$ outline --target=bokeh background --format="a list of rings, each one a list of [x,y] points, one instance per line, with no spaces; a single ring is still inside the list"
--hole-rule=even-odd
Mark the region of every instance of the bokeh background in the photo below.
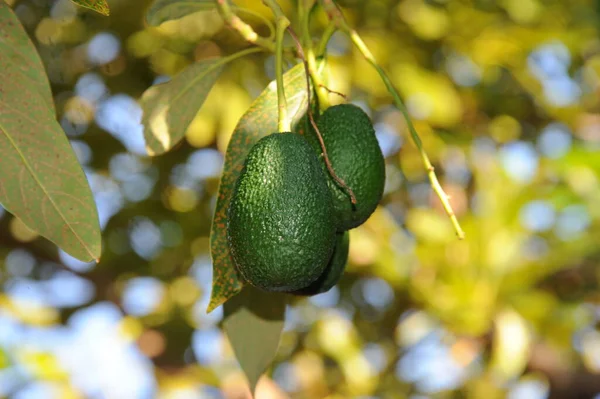
[[[405,124],[378,77],[343,35],[334,34],[329,46],[329,85],[371,114],[387,164],[387,182],[383,204],[365,225],[352,231],[349,264],[341,283],[326,294],[295,301],[287,308],[285,332],[269,378],[259,384],[259,398],[509,398],[513,399],[600,398],[600,185],[600,3],[590,0],[340,0],[351,24],[355,26],[403,96],[468,238],[458,241],[430,186]],[[90,181],[99,211],[105,247],[100,264],[82,263],[59,251],[6,212],[0,212],[0,396],[18,399],[59,398],[248,398],[245,380],[221,329],[222,307],[206,315],[212,275],[208,235],[226,145],[239,117],[273,76],[273,57],[262,54],[236,61],[227,68],[188,130],[185,141],[170,153],[154,158],[145,156],[139,97],[150,86],[168,79],[194,61],[232,52],[248,46],[210,10],[152,28],[143,22],[150,0],[110,0],[111,17],[104,17],[62,0],[9,0],[39,50],[51,82],[60,121]],[[236,3],[270,19],[272,14],[257,0],[241,0]],[[328,20],[318,11],[312,25],[317,40]],[[269,33],[256,17],[242,15],[261,34]],[[295,4],[281,2],[291,18]]]

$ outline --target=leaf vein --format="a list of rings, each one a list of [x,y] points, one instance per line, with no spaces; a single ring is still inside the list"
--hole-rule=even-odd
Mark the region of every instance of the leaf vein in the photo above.
[[[56,203],[53,200],[50,196],[46,188],[38,178],[36,174],[31,167],[24,156],[21,150],[14,141],[12,137],[8,134],[6,129],[0,123],[0,130],[3,134],[8,140],[14,149],[18,154],[23,162],[22,163],[30,174],[34,180],[44,193],[53,206],[55,210],[60,217],[66,225],[68,225],[70,230],[72,234],[86,251],[87,251],[92,258],[94,258],[94,255],[89,247],[80,236],[72,227],[67,220]],[[22,190],[24,185],[20,184],[23,199],[24,197]]]

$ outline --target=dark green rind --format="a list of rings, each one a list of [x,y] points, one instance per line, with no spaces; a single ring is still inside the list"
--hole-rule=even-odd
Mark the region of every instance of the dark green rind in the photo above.
[[[319,118],[317,125],[322,136],[329,159],[335,172],[355,194],[357,201],[356,207],[352,204],[349,195],[331,177],[328,172],[322,155],[320,157],[322,168],[328,177],[327,181],[333,200],[337,231],[344,231],[357,227],[366,221],[376,208],[383,194],[385,179],[385,163],[384,158],[375,135],[375,131],[368,115],[360,108],[351,104],[342,104],[328,108]],[[309,129],[305,136],[318,155],[323,153],[318,139],[313,129]]]
[[[336,242],[334,251],[323,274],[314,282],[306,288],[293,292],[294,295],[311,296],[327,292],[328,291],[339,282],[344,272],[347,263],[349,248],[349,233],[346,231],[342,233],[336,233]]]
[[[293,291],[308,286],[322,274],[332,253],[335,242],[335,231],[331,200],[325,177],[314,152],[302,136],[294,133],[274,133],[259,140],[250,151],[235,187],[228,213],[228,239],[234,262],[242,278],[252,285],[266,291]]]

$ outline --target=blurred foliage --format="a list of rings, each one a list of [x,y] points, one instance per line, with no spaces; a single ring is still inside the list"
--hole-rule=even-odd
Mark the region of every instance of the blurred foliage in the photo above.
[[[387,161],[385,201],[366,224],[352,231],[348,271],[338,286],[326,294],[290,303],[278,356],[269,375],[258,383],[258,397],[329,398],[590,398],[600,392],[600,269],[600,198],[600,53],[598,3],[590,0],[344,0],[339,4],[402,94],[468,237],[458,242],[429,184],[402,118],[375,73],[342,35],[334,34],[328,49],[328,86],[345,94],[371,114]],[[144,22],[150,0],[111,0],[109,18],[77,7],[67,0],[8,0],[39,50],[51,82],[58,116],[86,172],[96,198],[103,230],[104,252],[98,266],[75,261],[4,212],[0,220],[0,397],[235,398],[247,396],[247,386],[219,325],[222,309],[206,314],[212,274],[208,239],[224,152],[236,122],[273,76],[273,58],[262,53],[228,64],[185,134],[186,140],[169,153],[153,158],[145,156],[139,97],[151,85],[169,78],[194,62],[232,53],[247,45],[215,15],[204,11],[151,27]],[[269,34],[261,19],[274,17],[259,1],[235,1],[252,12],[240,15],[261,34]],[[317,39],[325,28],[326,16],[317,10],[312,28]],[[289,1],[282,4],[290,16],[296,5]],[[344,100],[331,93],[333,103]]]

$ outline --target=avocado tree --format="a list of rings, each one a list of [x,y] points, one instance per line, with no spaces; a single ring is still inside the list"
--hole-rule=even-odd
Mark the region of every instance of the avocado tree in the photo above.
[[[341,276],[348,252],[334,256],[337,229],[342,240],[344,231],[360,226],[373,213],[383,193],[385,171],[383,158],[369,117],[360,108],[350,105],[330,108],[326,83],[323,78],[327,71],[326,45],[336,28],[346,33],[366,59],[377,70],[406,119],[414,140],[421,152],[429,176],[461,238],[463,234],[450,207],[399,95],[360,37],[345,21],[334,1],[323,1],[321,5],[331,19],[330,27],[317,43],[309,30],[316,1],[298,2],[300,40],[277,2],[265,1],[275,16],[275,37],[263,38],[238,16],[227,0],[212,2],[157,1],[147,14],[148,23],[155,24],[183,17],[195,11],[216,8],[220,16],[248,42],[250,47],[226,57],[217,57],[193,64],[179,73],[170,81],[150,88],[142,96],[143,122],[148,154],[155,155],[171,150],[182,138],[226,64],[247,55],[261,51],[275,52],[275,86],[269,85],[239,121],[228,147],[211,233],[211,250],[214,278],[209,312],[240,292],[247,282],[264,291],[304,292],[320,279],[329,280],[328,265],[333,257],[339,262],[336,280],[327,283],[332,287]],[[53,116],[53,104],[48,85],[35,52],[7,4],[1,9],[16,43],[10,51],[26,48],[37,65],[35,80],[28,76],[17,76],[24,60],[5,57],[5,95],[15,98],[17,88],[10,75],[31,86],[30,93],[22,93],[24,108],[33,97],[45,102],[39,105],[48,118],[49,140],[61,143],[61,148],[40,148],[32,143],[22,142],[24,121],[14,109],[5,113],[4,131],[7,138],[4,151],[14,155],[5,161],[5,178],[12,180],[13,188],[5,192],[4,206],[28,225],[84,260],[99,259],[99,227],[89,187],[76,180],[71,171],[77,171],[79,181],[83,176]],[[254,390],[259,377],[275,355],[282,323],[265,323],[252,309],[273,305],[255,302],[254,297],[268,294],[256,292],[239,305],[226,307],[224,327]],[[55,157],[61,159],[69,160],[58,179],[47,181],[57,170],[47,169]],[[269,300],[279,302],[274,319],[283,321],[286,297],[274,297]],[[106,3],[101,1],[82,4],[101,13],[108,13]],[[57,224],[48,223],[45,200],[55,208]],[[274,339],[266,346],[262,338],[265,329],[272,330]],[[296,45],[284,50],[286,31],[294,39]],[[75,235],[75,244],[54,237],[64,237],[65,232]],[[90,256],[82,256],[72,248],[76,244],[86,249]],[[39,216],[35,218],[27,199],[33,199]],[[286,73],[283,66],[286,61],[299,64]],[[35,92],[34,84],[41,85],[45,98]],[[290,133],[302,116],[299,133]],[[247,346],[258,348],[263,354],[248,352]],[[72,199],[80,200],[83,192],[86,204],[73,203]],[[7,165],[23,164],[12,173]],[[78,229],[94,235],[80,238]],[[318,165],[317,154],[323,158],[323,171]],[[35,181],[26,188],[22,177]],[[315,121],[321,111],[326,111],[318,125]],[[302,135],[316,146],[316,154]],[[83,206],[88,209],[87,215],[79,216]],[[75,213],[73,221],[63,214]],[[288,103],[286,95],[295,98]],[[18,192],[19,200],[11,199]]]
[[[104,26],[110,7],[102,0],[57,1],[45,23],[33,24],[37,14],[28,2],[0,2],[0,203],[12,216],[3,245],[9,249],[21,247],[52,264],[95,262],[83,276],[94,282],[97,299],[121,304],[128,281],[153,276],[166,293],[155,309],[129,323],[157,365],[177,363],[193,340],[192,307],[206,319],[222,311],[221,325],[252,390],[269,367],[298,352],[297,361],[324,366],[314,352],[339,364],[328,376],[343,375],[347,385],[333,391],[346,396],[427,392],[427,384],[411,374],[401,349],[426,340],[426,331],[444,331],[452,351],[464,364],[464,376],[486,357],[484,371],[457,378],[450,388],[489,398],[528,380],[547,381],[556,396],[571,389],[557,374],[586,379],[594,358],[582,353],[583,371],[566,372],[563,363],[542,364],[535,353],[558,354],[550,348],[578,333],[590,348],[596,336],[583,330],[593,323],[592,296],[598,285],[583,286],[597,255],[588,238],[573,238],[585,228],[597,229],[596,214],[589,215],[596,193],[597,163],[585,143],[562,162],[560,156],[548,156],[543,166],[549,176],[526,180],[532,146],[516,137],[538,137],[532,132],[554,120],[561,121],[545,144],[537,140],[541,152],[558,146],[553,140],[567,140],[564,126],[591,124],[593,117],[569,104],[549,104],[553,90],[568,98],[569,71],[562,83],[535,83],[525,70],[541,71],[569,57],[544,41],[554,36],[591,59],[593,51],[578,39],[589,36],[594,23],[588,21],[569,36],[560,36],[561,26],[543,24],[542,13],[559,13],[562,5],[545,12],[535,0],[525,9],[509,5],[408,1],[366,4],[328,0],[274,1],[168,0],[116,5],[109,11],[128,47],[106,61],[95,61],[81,31]],[[284,334],[304,310],[337,285],[348,295],[329,320],[302,327],[304,336]],[[129,84],[136,100],[109,109],[98,80],[83,94],[74,82],[96,67],[118,91]],[[110,183],[99,169],[121,177],[127,167],[139,176],[138,185],[124,176],[120,184],[132,204],[111,213],[98,201]],[[95,156],[93,168],[81,148],[108,148],[115,154],[120,146],[104,129],[126,144],[132,127],[144,135],[143,154]],[[198,285],[187,275],[201,264],[202,254],[210,254],[211,275],[202,274],[202,310],[198,310]],[[129,106],[140,110],[132,126],[117,118],[110,125],[97,116],[120,112]],[[577,300],[565,298],[559,283],[563,270],[572,270]],[[209,157],[224,153],[222,170],[209,177],[202,172]],[[341,41],[356,69],[351,79],[342,74],[348,70],[335,51]],[[126,239],[131,221],[148,226],[146,240]],[[374,340],[372,356],[382,358],[376,378],[361,343]],[[407,137],[401,156],[396,145],[386,145],[385,137]],[[395,37],[403,36],[402,49],[385,40],[383,25]],[[560,212],[554,237],[540,220],[553,218]],[[330,389],[311,380],[316,389],[308,397],[326,396]],[[369,290],[374,298],[357,307],[351,303]],[[361,309],[351,328],[342,315]],[[579,74],[589,80],[595,64],[591,62]],[[127,18],[138,15],[143,26],[132,28]],[[54,61],[63,67],[70,61],[70,73],[58,73]],[[597,384],[585,382],[582,392],[595,391]],[[381,300],[388,312],[384,318],[376,309]],[[564,13],[575,20],[583,14],[570,9]],[[78,129],[90,130],[85,140],[78,139]],[[215,152],[194,154],[194,148],[211,148]],[[434,163],[445,172],[441,184]],[[463,216],[464,232],[452,207]],[[385,126],[395,126],[395,134],[385,134]],[[62,321],[71,320],[71,311],[63,312]],[[198,378],[220,384],[201,372]],[[38,233],[61,249],[36,238]],[[67,53],[58,62],[55,51]]]

